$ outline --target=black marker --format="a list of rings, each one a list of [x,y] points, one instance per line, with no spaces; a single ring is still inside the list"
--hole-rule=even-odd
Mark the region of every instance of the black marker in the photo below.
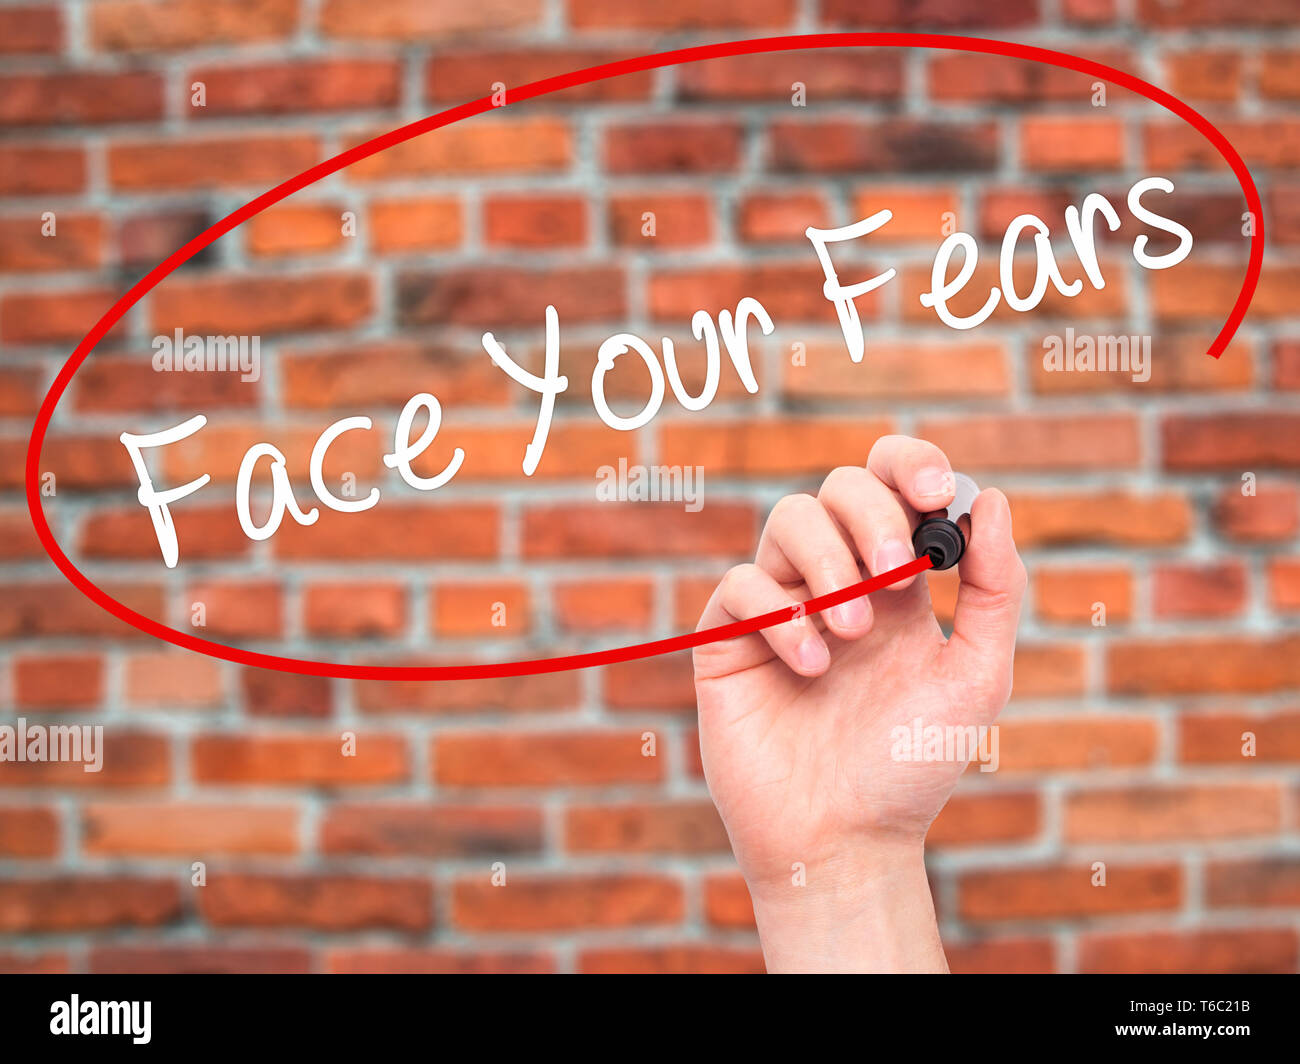
[[[971,477],[955,472],[955,495],[952,504],[945,510],[935,511],[924,515],[913,536],[913,544],[916,556],[929,555],[934,570],[945,570],[958,563],[966,548],[966,536],[958,522],[966,516],[968,529],[970,511],[979,489]]]

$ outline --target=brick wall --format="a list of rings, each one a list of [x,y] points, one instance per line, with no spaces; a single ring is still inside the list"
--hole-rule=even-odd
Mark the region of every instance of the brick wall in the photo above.
[[[1091,77],[964,53],[869,49],[721,60],[598,82],[434,132],[373,157],[276,205],[197,255],[140,303],[91,356],[60,405],[40,464],[58,486],[45,511],[71,559],[127,605],[185,630],[202,602],[205,637],[296,656],[384,664],[534,657],[644,640],[692,628],[713,582],[752,548],[769,505],[898,430],[934,439],[959,467],[1007,490],[1032,581],[996,774],[969,773],[931,832],[929,864],[950,961],[956,971],[1296,970],[1300,955],[1300,500],[1300,335],[1292,295],[1300,278],[1300,52],[1295,5],[1279,0],[932,0],[630,0],[172,0],[0,3],[0,613],[2,721],[103,723],[105,770],[86,775],[78,765],[0,764],[0,968],[23,970],[759,970],[749,902],[700,774],[689,660],[673,656],[580,673],[454,684],[328,680],[242,668],[153,641],[102,612],[66,583],[36,543],[22,497],[23,454],[38,403],[76,342],[122,291],[183,242],[266,188],[372,135],[506,85],[686,43],[825,29],[932,29],[1042,44],[1114,64],[1178,94],[1216,121],[1248,162],[1264,197],[1269,252],[1251,315],[1220,362],[1203,355],[1245,271],[1242,192],[1214,151],[1178,119],[1112,85],[1098,107]],[[1034,209],[1063,241],[1062,209],[1093,190],[1111,194],[1125,224],[1101,243],[1107,288],[954,333],[918,304],[947,213],[980,240],[982,294],[1009,219]],[[689,385],[701,383],[690,314],[732,307],[742,294],[760,298],[779,327],[754,347],[760,391],[748,396],[729,365],[706,412],[666,407],[644,431],[617,434],[594,417],[589,391],[597,344],[616,330],[675,338]],[[260,439],[280,445],[305,502],[310,443],[329,422],[354,414],[376,421],[332,449],[324,478],[383,487],[379,506],[251,543],[234,518],[234,479],[243,450]],[[897,281],[859,302],[868,332],[864,363],[848,361],[804,226],[845,224],[888,205],[895,220],[844,261],[900,269]],[[182,564],[165,570],[118,433],[159,429],[202,411],[210,423],[160,462],[168,485],[208,472],[213,483],[176,509]],[[491,329],[518,359],[540,369],[546,303],[560,310],[563,370],[571,380],[536,477],[519,473],[536,401],[488,362],[478,338]],[[1152,172],[1176,181],[1167,212],[1196,234],[1191,258],[1163,274],[1136,267],[1122,192]],[[462,445],[464,469],[438,493],[413,492],[381,465],[399,409],[418,390],[442,400],[445,428],[416,471],[430,476]],[[1152,335],[1152,379],[1043,371],[1041,340],[1064,330]],[[263,377],[154,373],[149,341],[174,329],[261,337]],[[593,470],[618,461],[704,465],[705,507],[595,501]],[[628,411],[644,399],[645,373],[621,360],[608,389]],[[932,576],[937,611],[951,611],[953,581]],[[1088,885],[1095,861],[1108,866],[1106,890]],[[1242,732],[1257,735],[1257,757],[1241,757]]]

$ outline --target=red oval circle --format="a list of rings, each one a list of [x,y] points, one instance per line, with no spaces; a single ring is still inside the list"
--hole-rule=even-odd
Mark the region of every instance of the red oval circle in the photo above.
[[[113,599],[77,569],[58,546],[45,519],[39,489],[39,456],[54,409],[78,368],[110,328],[147,293],[184,262],[251,217],[288,196],[360,160],[419,135],[497,108],[490,95],[411,123],[356,146],[301,173],[250,201],[179,248],[132,286],[89,331],[57,375],[38,412],[26,455],[25,484],[29,511],[39,539],[50,558],[69,581],[99,607],[141,631],[182,648],[240,664],[293,673],[355,679],[404,680],[447,680],[507,677],[591,667],[662,654],[735,637],[789,620],[801,610],[785,608],[745,621],[641,644],[595,652],[542,659],[470,665],[430,666],[351,665],[278,656],[239,649],[169,628]],[[837,47],[915,47],[975,52],[1035,61],[1097,76],[1147,97],[1188,122],[1218,150],[1235,175],[1256,221],[1245,278],[1233,307],[1207,353],[1218,358],[1241,324],[1258,282],[1262,266],[1264,240],[1263,213],[1259,193],[1243,160],[1220,130],[1177,97],[1126,72],[1060,51],[992,39],[917,33],[832,33],[757,39],[691,47],[603,64],[534,82],[509,91],[512,103],[616,76],[684,63],[746,54]],[[924,556],[900,568],[802,604],[804,611],[814,613],[883,587],[931,567]]]

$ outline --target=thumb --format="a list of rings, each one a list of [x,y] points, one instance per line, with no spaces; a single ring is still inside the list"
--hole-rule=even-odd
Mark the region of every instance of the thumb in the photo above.
[[[995,488],[982,491],[971,508],[969,544],[959,564],[960,582],[953,620],[953,635],[942,654],[947,675],[973,693],[982,694],[991,700],[994,713],[1001,709],[1011,692],[1012,664],[1022,600],[1027,583],[1026,572],[1013,541],[1011,514],[1007,498]]]

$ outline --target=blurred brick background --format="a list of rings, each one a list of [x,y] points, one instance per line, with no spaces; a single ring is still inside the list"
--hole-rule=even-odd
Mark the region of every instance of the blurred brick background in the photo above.
[[[0,968],[20,970],[761,970],[751,911],[699,771],[689,660],[662,658],[599,671],[470,684],[342,682],[242,669],[154,642],[99,611],[62,579],[36,543],[21,494],[23,456],[34,413],[59,365],[116,296],[177,246],[259,192],[360,140],[504,85],[688,43],[823,29],[935,29],[1038,43],[1108,62],[1176,92],[1216,121],[1246,158],[1265,198],[1269,258],[1246,325],[1220,362],[1202,353],[1235,297],[1246,262],[1242,196],[1226,166],[1189,126],[1112,86],[1099,108],[1090,77],[957,52],[839,51],[716,61],[604,81],[435,132],[359,164],[256,217],[167,278],[93,354],[63,400],[41,462],[59,487],[46,512],[72,559],[129,605],[183,628],[203,601],[209,637],[300,656],[387,663],[490,660],[594,649],[688,630],[724,568],[751,553],[769,505],[898,430],[935,439],[960,467],[1008,490],[1032,581],[997,774],[969,774],[931,832],[930,863],[948,956],[956,971],[1297,970],[1300,947],[1300,502],[1300,330],[1292,294],[1300,281],[1300,14],[1291,0],[926,0],[489,0],[471,5],[434,0],[8,0],[0,5],[0,615],[2,719],[105,724],[106,768],[0,764]],[[917,304],[947,211],[980,240],[985,293],[1006,222],[1034,209],[1064,238],[1063,207],[1094,189],[1112,194],[1125,226],[1103,242],[1107,288],[958,334]],[[596,345],[612,331],[674,336],[684,366],[699,364],[690,313],[731,307],[745,293],[764,301],[778,329],[755,347],[760,393],[746,396],[728,362],[713,406],[688,414],[671,397],[647,431],[620,435],[599,423],[588,398]],[[371,415],[377,430],[340,439],[325,473],[383,487],[378,507],[250,544],[233,517],[233,479],[244,448],[260,439],[282,446],[305,504],[309,443],[332,420]],[[863,364],[848,361],[804,226],[845,224],[887,205],[892,224],[836,261],[901,276],[861,304],[869,335]],[[176,508],[182,564],[165,571],[117,433],[156,430],[202,411],[210,424],[161,461],[168,485],[209,471],[212,485]],[[571,379],[536,478],[519,474],[536,407],[481,351],[484,329],[540,369],[542,307],[560,308],[563,370]],[[469,456],[451,486],[425,495],[382,468],[398,409],[417,390],[440,397],[445,423],[426,475],[458,444]],[[1179,268],[1146,276],[1132,261],[1127,185],[1154,172],[1178,184],[1165,212],[1193,229],[1197,248]],[[150,338],[173,329],[262,336],[263,379],[151,371]],[[1064,330],[1153,335],[1152,379],[1042,371],[1042,336]],[[595,502],[594,469],[618,461],[704,465],[705,509]],[[629,412],[645,393],[644,371],[625,367],[610,377]],[[951,609],[952,581],[932,578],[938,612]],[[1109,887],[1089,887],[1092,862],[1107,862]],[[1242,732],[1258,735],[1258,757],[1240,757]],[[340,757],[342,733],[356,734],[357,757]],[[206,863],[207,886],[190,886],[192,862]]]

